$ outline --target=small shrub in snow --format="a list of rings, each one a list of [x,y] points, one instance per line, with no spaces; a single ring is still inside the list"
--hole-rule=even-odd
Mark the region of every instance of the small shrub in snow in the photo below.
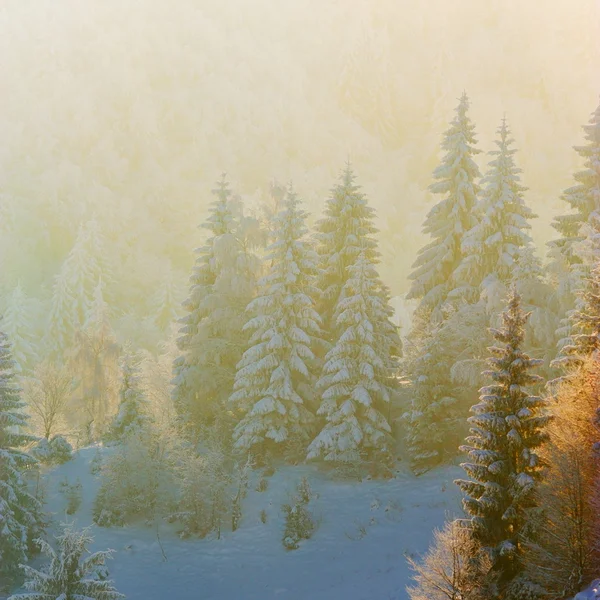
[[[176,487],[176,480],[172,463],[173,459],[170,453],[170,437],[164,433],[150,427],[146,429],[130,433],[120,450],[108,459],[101,469],[102,483],[93,506],[93,519],[96,524],[102,526],[120,525],[136,517],[155,517],[169,514],[175,501]]]
[[[257,492],[265,492],[268,488],[268,480],[264,477],[259,480],[259,481],[255,489],[256,489]]]
[[[260,513],[260,519],[263,524],[266,524],[268,519],[266,511],[263,508]]]
[[[253,466],[253,460],[249,457],[244,465],[238,464],[235,465],[235,476],[237,480],[237,488],[232,503],[232,531],[236,531],[242,516],[242,501],[246,498],[249,481],[249,473]]]
[[[70,443],[61,435],[55,435],[49,440],[43,438],[35,445],[31,451],[32,455],[43,464],[52,465],[57,465],[64,464],[73,458],[73,449]]]
[[[283,509],[286,519],[285,528],[282,542],[285,548],[289,550],[298,549],[300,540],[306,540],[311,538],[315,528],[314,522],[310,513],[302,503],[297,502],[293,505],[283,505]]]
[[[90,472],[92,475],[96,475],[100,473],[102,468],[103,463],[103,459],[100,451],[98,447],[90,463]]]
[[[94,539],[84,530],[80,532],[73,530],[71,526],[64,526],[63,532],[57,539],[57,550],[53,549],[48,543],[41,539],[37,541],[44,554],[50,558],[50,564],[39,570],[22,565],[26,577],[25,588],[31,593],[19,594],[10,597],[9,600],[84,600],[118,600],[126,597],[113,588],[113,582],[108,579],[108,572],[105,566],[106,560],[111,557],[111,550],[94,553],[84,558],[87,548]]]
[[[310,539],[315,529],[315,522],[307,506],[313,496],[313,494],[307,481],[304,477],[298,486],[290,504],[285,504],[281,507],[285,515],[285,528],[282,540],[283,546],[289,550],[298,549],[300,541]]]
[[[179,535],[184,538],[194,535],[202,538],[214,531],[219,539],[224,517],[228,511],[227,491],[231,481],[231,476],[227,469],[227,453],[217,440],[209,435],[206,439],[207,445],[202,454],[198,454],[195,449],[183,451],[178,462],[176,473],[179,489],[179,496],[176,510],[170,515],[169,520],[179,522],[183,527]]]

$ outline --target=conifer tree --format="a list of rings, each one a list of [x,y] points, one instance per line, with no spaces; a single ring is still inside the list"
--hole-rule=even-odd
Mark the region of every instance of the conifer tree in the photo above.
[[[415,474],[420,475],[441,462],[444,454],[444,446],[448,445],[449,437],[453,437],[452,432],[461,432],[460,421],[464,419],[462,413],[458,408],[458,397],[459,391],[452,381],[450,375],[452,365],[450,359],[442,325],[428,323],[423,325],[425,329],[420,340],[415,340],[418,345],[409,361],[412,384],[410,408],[404,413],[403,418],[406,425],[406,444],[411,460],[411,468]]]
[[[321,378],[317,388],[321,394],[321,405],[317,413],[325,418],[325,424],[308,449],[308,459],[322,456],[327,460],[342,462],[356,462],[362,458],[375,458],[386,462],[390,459],[391,449],[389,444],[391,429],[388,417],[395,372],[390,368],[389,341],[396,332],[390,320],[390,316],[380,292],[381,288],[378,274],[373,263],[373,247],[368,245],[348,268],[348,279],[343,287],[333,315],[337,334],[334,344],[326,356]]]
[[[421,249],[410,276],[413,281],[407,298],[420,299],[418,311],[429,314],[434,321],[438,322],[443,319],[441,309],[454,290],[455,284],[453,277],[454,272],[463,259],[462,238],[477,222],[475,212],[479,187],[475,181],[481,176],[473,157],[481,152],[476,147],[475,128],[468,116],[469,100],[464,92],[456,109],[456,115],[445,135],[442,145],[445,155],[441,165],[437,167],[433,174],[435,181],[429,188],[432,193],[443,195],[443,199],[432,208],[427,216],[423,228],[423,232],[431,236],[432,241]]]
[[[314,285],[318,257],[306,240],[306,214],[301,208],[296,194],[290,186],[280,212],[275,220],[274,242],[270,245],[266,259],[270,266],[268,273],[259,283],[259,295],[248,305],[247,312],[252,316],[243,329],[252,332],[247,349],[237,367],[234,389],[230,402],[242,416],[234,431],[235,446],[262,454],[274,445],[299,444],[303,453],[309,440],[314,416],[311,411],[313,402],[313,390],[318,374],[314,348],[321,335],[320,318],[315,309],[315,302],[318,292]]]
[[[53,358],[60,357],[65,350],[70,347],[73,342],[76,329],[76,324],[72,317],[71,310],[75,303],[72,292],[68,284],[66,272],[62,271],[56,277],[54,282],[52,298],[50,307],[47,332],[44,338],[44,347],[49,356]]]
[[[584,287],[578,293],[578,308],[570,312],[568,319],[568,323],[570,334],[569,343],[562,347],[558,358],[552,362],[552,366],[563,369],[567,374],[571,373],[583,364],[587,358],[593,354],[600,346],[600,264],[592,269],[590,276],[583,281]]]
[[[461,464],[470,479],[455,481],[465,495],[463,505],[470,518],[470,524],[476,538],[491,557],[493,581],[500,593],[515,580],[522,568],[523,541],[535,503],[536,482],[540,476],[541,462],[536,451],[546,438],[544,428],[549,418],[544,411],[545,401],[528,393],[527,388],[539,381],[540,377],[529,372],[542,361],[532,359],[522,351],[524,329],[528,316],[521,308],[519,295],[513,290],[503,317],[503,328],[491,330],[498,346],[491,347],[490,370],[485,373],[494,383],[481,389],[480,403],[472,407],[473,416],[469,418],[471,433],[462,449],[472,461]]]
[[[122,379],[119,393],[120,401],[118,412],[113,420],[110,430],[110,438],[120,440],[132,432],[138,431],[146,425],[149,418],[147,412],[147,401],[141,388],[140,375],[140,358],[129,352],[123,356],[121,364]]]
[[[583,126],[587,144],[573,148],[584,161],[585,168],[574,175],[576,184],[564,191],[562,198],[573,212],[557,217],[552,225],[560,233],[560,238],[549,243],[552,268],[563,280],[560,291],[562,307],[565,312],[573,307],[575,291],[580,287],[580,278],[586,275],[586,266],[579,251],[582,242],[585,236],[585,224],[594,227],[593,220],[598,218],[600,207],[600,104],[592,115],[588,124]],[[596,253],[591,262],[595,262],[600,254]]]
[[[317,222],[315,234],[319,256],[319,274],[317,286],[321,293],[318,311],[321,316],[326,338],[331,344],[338,334],[334,315],[338,303],[342,297],[343,289],[349,277],[348,267],[353,265],[361,252],[364,252],[367,260],[374,261],[378,258],[377,243],[373,236],[378,231],[373,224],[374,210],[368,205],[366,196],[355,182],[355,177],[351,165],[347,163],[338,184],[334,186],[326,203],[325,216]]]
[[[12,345],[12,352],[16,370],[21,373],[30,369],[38,356],[33,343],[30,324],[31,322],[30,303],[19,283],[14,289],[10,297],[4,314],[3,327],[6,334],[11,341]]]
[[[510,136],[510,131],[504,118],[498,130],[499,139],[494,142],[499,149],[488,152],[493,158],[489,164],[489,169],[481,183],[483,188],[478,206],[479,217],[476,223],[464,236],[462,242],[462,250],[464,257],[454,274],[455,279],[466,292],[466,297],[471,301],[478,300],[481,286],[496,282],[506,283],[511,281],[513,271],[519,261],[519,253],[531,247],[532,241],[526,231],[531,228],[528,220],[537,216],[524,204],[523,193],[527,189],[520,184],[520,169],[515,166],[514,157],[516,150],[511,147],[514,141]]]
[[[76,331],[84,327],[95,300],[96,289],[99,281],[104,281],[105,286],[110,280],[111,275],[104,253],[104,247],[96,220],[93,220],[80,226],[74,246],[64,262],[55,280],[52,299],[46,345],[53,356],[58,357],[72,345]]]
[[[112,581],[108,579],[108,572],[105,564],[112,554],[112,550],[96,552],[87,556],[89,546],[93,540],[87,530],[79,531],[74,530],[72,525],[64,525],[63,532],[57,538],[57,550],[53,549],[48,543],[41,539],[37,541],[43,553],[50,559],[50,563],[40,570],[23,565],[26,577],[25,588],[30,592],[11,596],[8,600],[119,600],[126,597],[115,589]]]
[[[7,335],[0,331],[0,579],[13,577],[19,564],[26,561],[32,550],[31,541],[40,534],[42,529],[41,506],[38,500],[28,491],[25,476],[26,472],[34,467],[37,460],[19,449],[36,439],[32,436],[24,434],[21,429],[26,426],[27,418],[23,411],[25,405],[20,396],[20,391],[15,381],[15,365]]]
[[[173,324],[177,322],[180,317],[181,311],[181,303],[179,297],[179,290],[175,283],[172,273],[170,272],[163,280],[163,282],[156,296],[153,320],[156,326],[163,332],[167,332]]]
[[[226,404],[232,390],[237,365],[247,345],[248,336],[242,330],[246,320],[245,309],[254,295],[258,268],[257,259],[250,251],[240,219],[235,217],[231,207],[232,193],[224,175],[212,192],[217,198],[211,205],[209,219],[201,226],[209,230],[210,236],[204,245],[196,251],[197,256],[190,280],[190,294],[183,306],[188,314],[179,321],[182,325],[177,343],[181,355],[174,361],[173,398],[178,412],[183,420],[195,430],[202,425],[209,425],[225,416]]]

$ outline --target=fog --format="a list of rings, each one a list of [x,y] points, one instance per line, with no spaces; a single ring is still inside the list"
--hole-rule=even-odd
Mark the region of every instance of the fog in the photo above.
[[[125,304],[131,310],[157,290],[167,273],[185,291],[193,251],[202,241],[196,226],[204,219],[214,181],[226,170],[237,191],[252,205],[265,198],[270,180],[292,181],[315,219],[341,167],[348,157],[378,214],[383,255],[382,274],[395,295],[407,290],[407,273],[424,238],[420,233],[421,221],[434,200],[426,190],[439,157],[439,144],[461,92],[469,93],[481,149],[488,151],[500,119],[506,113],[516,139],[528,202],[540,216],[534,223],[534,238],[541,248],[552,237],[551,218],[565,209],[559,198],[579,163],[572,146],[582,141],[581,129],[597,102],[600,55],[600,6],[597,1],[473,0],[412,2],[385,0],[177,0],[88,0],[6,0],[0,9],[0,139],[0,184],[2,219],[0,290],[5,297],[19,281],[27,294],[43,303],[49,298],[52,280],[74,241],[79,224],[96,215],[109,242],[121,285],[128,285]]]

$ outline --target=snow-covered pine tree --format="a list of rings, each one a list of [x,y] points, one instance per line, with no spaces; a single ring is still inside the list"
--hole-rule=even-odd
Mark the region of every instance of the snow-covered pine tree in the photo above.
[[[35,466],[37,460],[19,449],[36,439],[32,436],[24,434],[21,429],[26,426],[27,418],[23,411],[25,405],[20,396],[20,390],[16,384],[15,364],[11,352],[10,343],[5,333],[0,332],[0,580],[16,575],[19,563],[26,561],[32,550],[31,541],[40,534],[43,527],[40,502],[28,490],[24,474]]]
[[[61,270],[54,280],[53,293],[49,312],[48,327],[43,342],[44,348],[47,354],[52,358],[61,358],[65,350],[72,345],[76,329],[76,324],[71,313],[71,309],[75,303],[73,294],[68,283],[67,273]]]
[[[465,495],[463,505],[476,538],[490,555],[493,565],[491,575],[500,592],[512,583],[518,576],[522,567],[523,540],[535,501],[536,482],[540,476],[541,463],[535,450],[547,439],[543,429],[549,418],[544,411],[545,401],[538,397],[529,395],[527,388],[539,381],[540,377],[529,372],[542,361],[532,359],[521,350],[528,316],[521,308],[519,294],[512,290],[506,311],[502,314],[503,328],[491,330],[498,346],[491,347],[490,370],[485,373],[493,380],[492,384],[481,389],[480,403],[472,407],[473,416],[469,418],[471,433],[462,449],[472,461],[461,464],[470,479],[455,481]]]
[[[411,275],[412,283],[407,298],[420,299],[418,310],[430,315],[435,322],[441,321],[443,317],[441,309],[454,289],[453,273],[463,259],[462,241],[464,236],[476,223],[475,211],[479,189],[476,180],[481,176],[473,157],[481,152],[476,146],[475,128],[468,116],[469,100],[464,92],[456,110],[456,115],[445,135],[441,146],[445,152],[442,164],[435,169],[433,176],[436,181],[429,188],[432,193],[443,195],[443,199],[432,208],[427,216],[423,228],[423,232],[431,236],[432,241],[420,250]]]
[[[318,292],[314,285],[318,258],[306,239],[306,212],[301,209],[298,197],[290,185],[287,191],[282,209],[275,220],[276,226],[274,242],[270,245],[266,259],[270,264],[269,271],[259,283],[259,294],[247,307],[250,318],[243,330],[252,332],[248,348],[238,364],[233,393],[229,402],[241,416],[234,431],[235,447],[262,455],[275,448],[287,446],[294,454],[294,449],[303,455],[311,435],[311,425],[314,419],[311,409],[314,402],[313,390],[320,372],[313,349],[321,337],[320,318],[315,309],[315,302]]]
[[[395,330],[381,293],[381,285],[373,260],[373,247],[369,244],[348,268],[348,279],[341,291],[334,315],[335,328],[338,333],[331,349],[325,357],[325,363],[317,388],[321,393],[321,405],[317,413],[325,418],[325,424],[308,449],[308,459],[323,457],[327,460],[342,462],[357,462],[362,458],[379,460],[386,464],[391,459],[389,409],[396,372],[391,367],[389,342]]]
[[[140,373],[140,358],[133,353],[129,352],[123,356],[121,363],[121,387],[119,392],[120,402],[118,411],[112,422],[109,434],[111,439],[120,440],[132,432],[141,430],[148,422],[149,418],[146,398],[141,388]]]
[[[354,264],[360,253],[364,252],[367,259],[374,262],[378,257],[377,242],[373,236],[378,231],[373,223],[375,210],[368,205],[366,196],[355,182],[355,177],[351,165],[347,163],[338,184],[334,186],[326,203],[325,216],[315,224],[315,235],[319,257],[319,273],[316,285],[321,292],[318,310],[323,322],[323,329],[327,340],[332,344],[338,333],[334,315],[344,287],[349,277],[348,267]]]
[[[582,281],[584,286],[578,293],[578,308],[569,313],[568,324],[570,333],[569,342],[561,348],[560,355],[551,363],[553,367],[559,368],[566,372],[567,376],[583,364],[600,346],[600,264],[597,264],[592,270],[589,276]]]
[[[441,324],[428,323],[421,323],[422,333],[417,340],[413,335],[413,340],[417,345],[406,362],[410,369],[412,383],[410,391],[410,408],[402,415],[406,426],[406,446],[411,459],[411,468],[415,474],[420,475],[442,461],[445,447],[451,443],[448,434],[461,431],[461,426],[457,427],[458,421],[463,419],[462,411],[458,407],[459,389],[452,382],[450,375],[452,366],[447,345],[442,338],[445,330]]]
[[[478,301],[482,286],[511,282],[513,270],[517,264],[520,251],[529,248],[533,242],[527,232],[531,227],[528,220],[537,216],[524,204],[523,193],[527,189],[520,184],[520,169],[515,166],[514,157],[516,150],[511,147],[514,141],[510,136],[510,130],[504,117],[498,130],[499,138],[494,142],[499,149],[488,152],[493,158],[489,163],[489,168],[481,183],[483,188],[478,206],[479,217],[475,225],[463,235],[462,244],[463,259],[453,274],[458,287],[466,291],[466,297],[470,302]]]
[[[12,347],[12,353],[16,370],[20,373],[27,372],[33,365],[37,358],[37,353],[34,347],[31,330],[31,323],[30,302],[22,289],[20,284],[17,284],[9,298],[4,314],[3,324],[3,328],[6,334],[11,341]]]
[[[88,546],[94,541],[87,528],[81,531],[74,530],[72,525],[63,525],[63,531],[57,538],[57,550],[53,549],[46,541],[38,538],[37,542],[44,554],[50,559],[50,563],[40,570],[24,565],[22,567],[27,578],[24,586],[29,592],[10,596],[10,600],[118,600],[126,597],[117,591],[112,581],[108,579],[109,574],[106,566],[106,560],[112,557],[113,550],[95,552],[88,556]]]
[[[153,322],[161,332],[168,332],[172,325],[177,322],[181,315],[181,302],[179,296],[179,289],[171,271],[169,271],[167,276],[163,277],[162,284],[156,295],[154,304],[155,310],[153,318]]]
[[[585,236],[585,224],[594,227],[593,219],[598,219],[600,208],[600,104],[592,114],[589,124],[583,126],[587,144],[573,148],[584,161],[584,169],[574,174],[576,184],[564,191],[561,198],[568,204],[572,212],[555,218],[553,225],[560,235],[559,239],[549,242],[550,271],[554,273],[561,310],[563,314],[574,308],[576,291],[581,288],[581,279],[589,274],[589,267],[597,261],[600,256],[599,251],[587,261],[580,255],[579,248]]]
[[[226,403],[232,391],[237,364],[247,346],[248,336],[242,330],[246,320],[245,308],[254,296],[259,259],[248,250],[243,228],[231,209],[232,193],[224,175],[212,192],[216,197],[210,208],[210,215],[202,226],[210,231],[210,236],[204,245],[196,251],[197,256],[190,280],[190,294],[182,306],[189,313],[180,320],[182,326],[177,343],[181,355],[174,361],[173,401],[183,421],[196,431],[200,425],[211,425],[217,418],[222,419],[226,416]]]
[[[95,298],[95,291],[99,281],[110,281],[110,272],[105,258],[103,245],[96,220],[93,220],[80,226],[74,246],[64,262],[55,280],[46,341],[46,346],[53,357],[62,357],[62,353],[72,345],[75,332],[85,326]]]

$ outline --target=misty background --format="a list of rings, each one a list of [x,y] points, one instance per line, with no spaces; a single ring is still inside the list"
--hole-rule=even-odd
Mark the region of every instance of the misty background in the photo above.
[[[98,221],[121,310],[138,318],[151,314],[169,292],[175,306],[185,295],[193,252],[205,235],[196,228],[205,217],[214,182],[225,170],[249,208],[268,201],[271,181],[292,182],[314,219],[319,217],[328,191],[348,157],[377,214],[383,260],[380,272],[395,296],[406,291],[411,263],[425,240],[419,229],[434,200],[427,190],[440,155],[439,145],[461,92],[468,91],[481,150],[488,151],[501,117],[506,114],[515,138],[527,202],[540,217],[533,222],[533,236],[540,249],[553,236],[550,221],[565,209],[558,193],[569,185],[580,160],[571,147],[582,142],[581,127],[596,103],[600,50],[600,4],[596,1],[475,0],[410,2],[386,0],[176,0],[105,0],[101,2],[6,0],[0,9],[0,193],[1,311],[18,284],[30,304],[30,321],[43,329],[54,278],[74,244],[79,226],[93,218]]]

